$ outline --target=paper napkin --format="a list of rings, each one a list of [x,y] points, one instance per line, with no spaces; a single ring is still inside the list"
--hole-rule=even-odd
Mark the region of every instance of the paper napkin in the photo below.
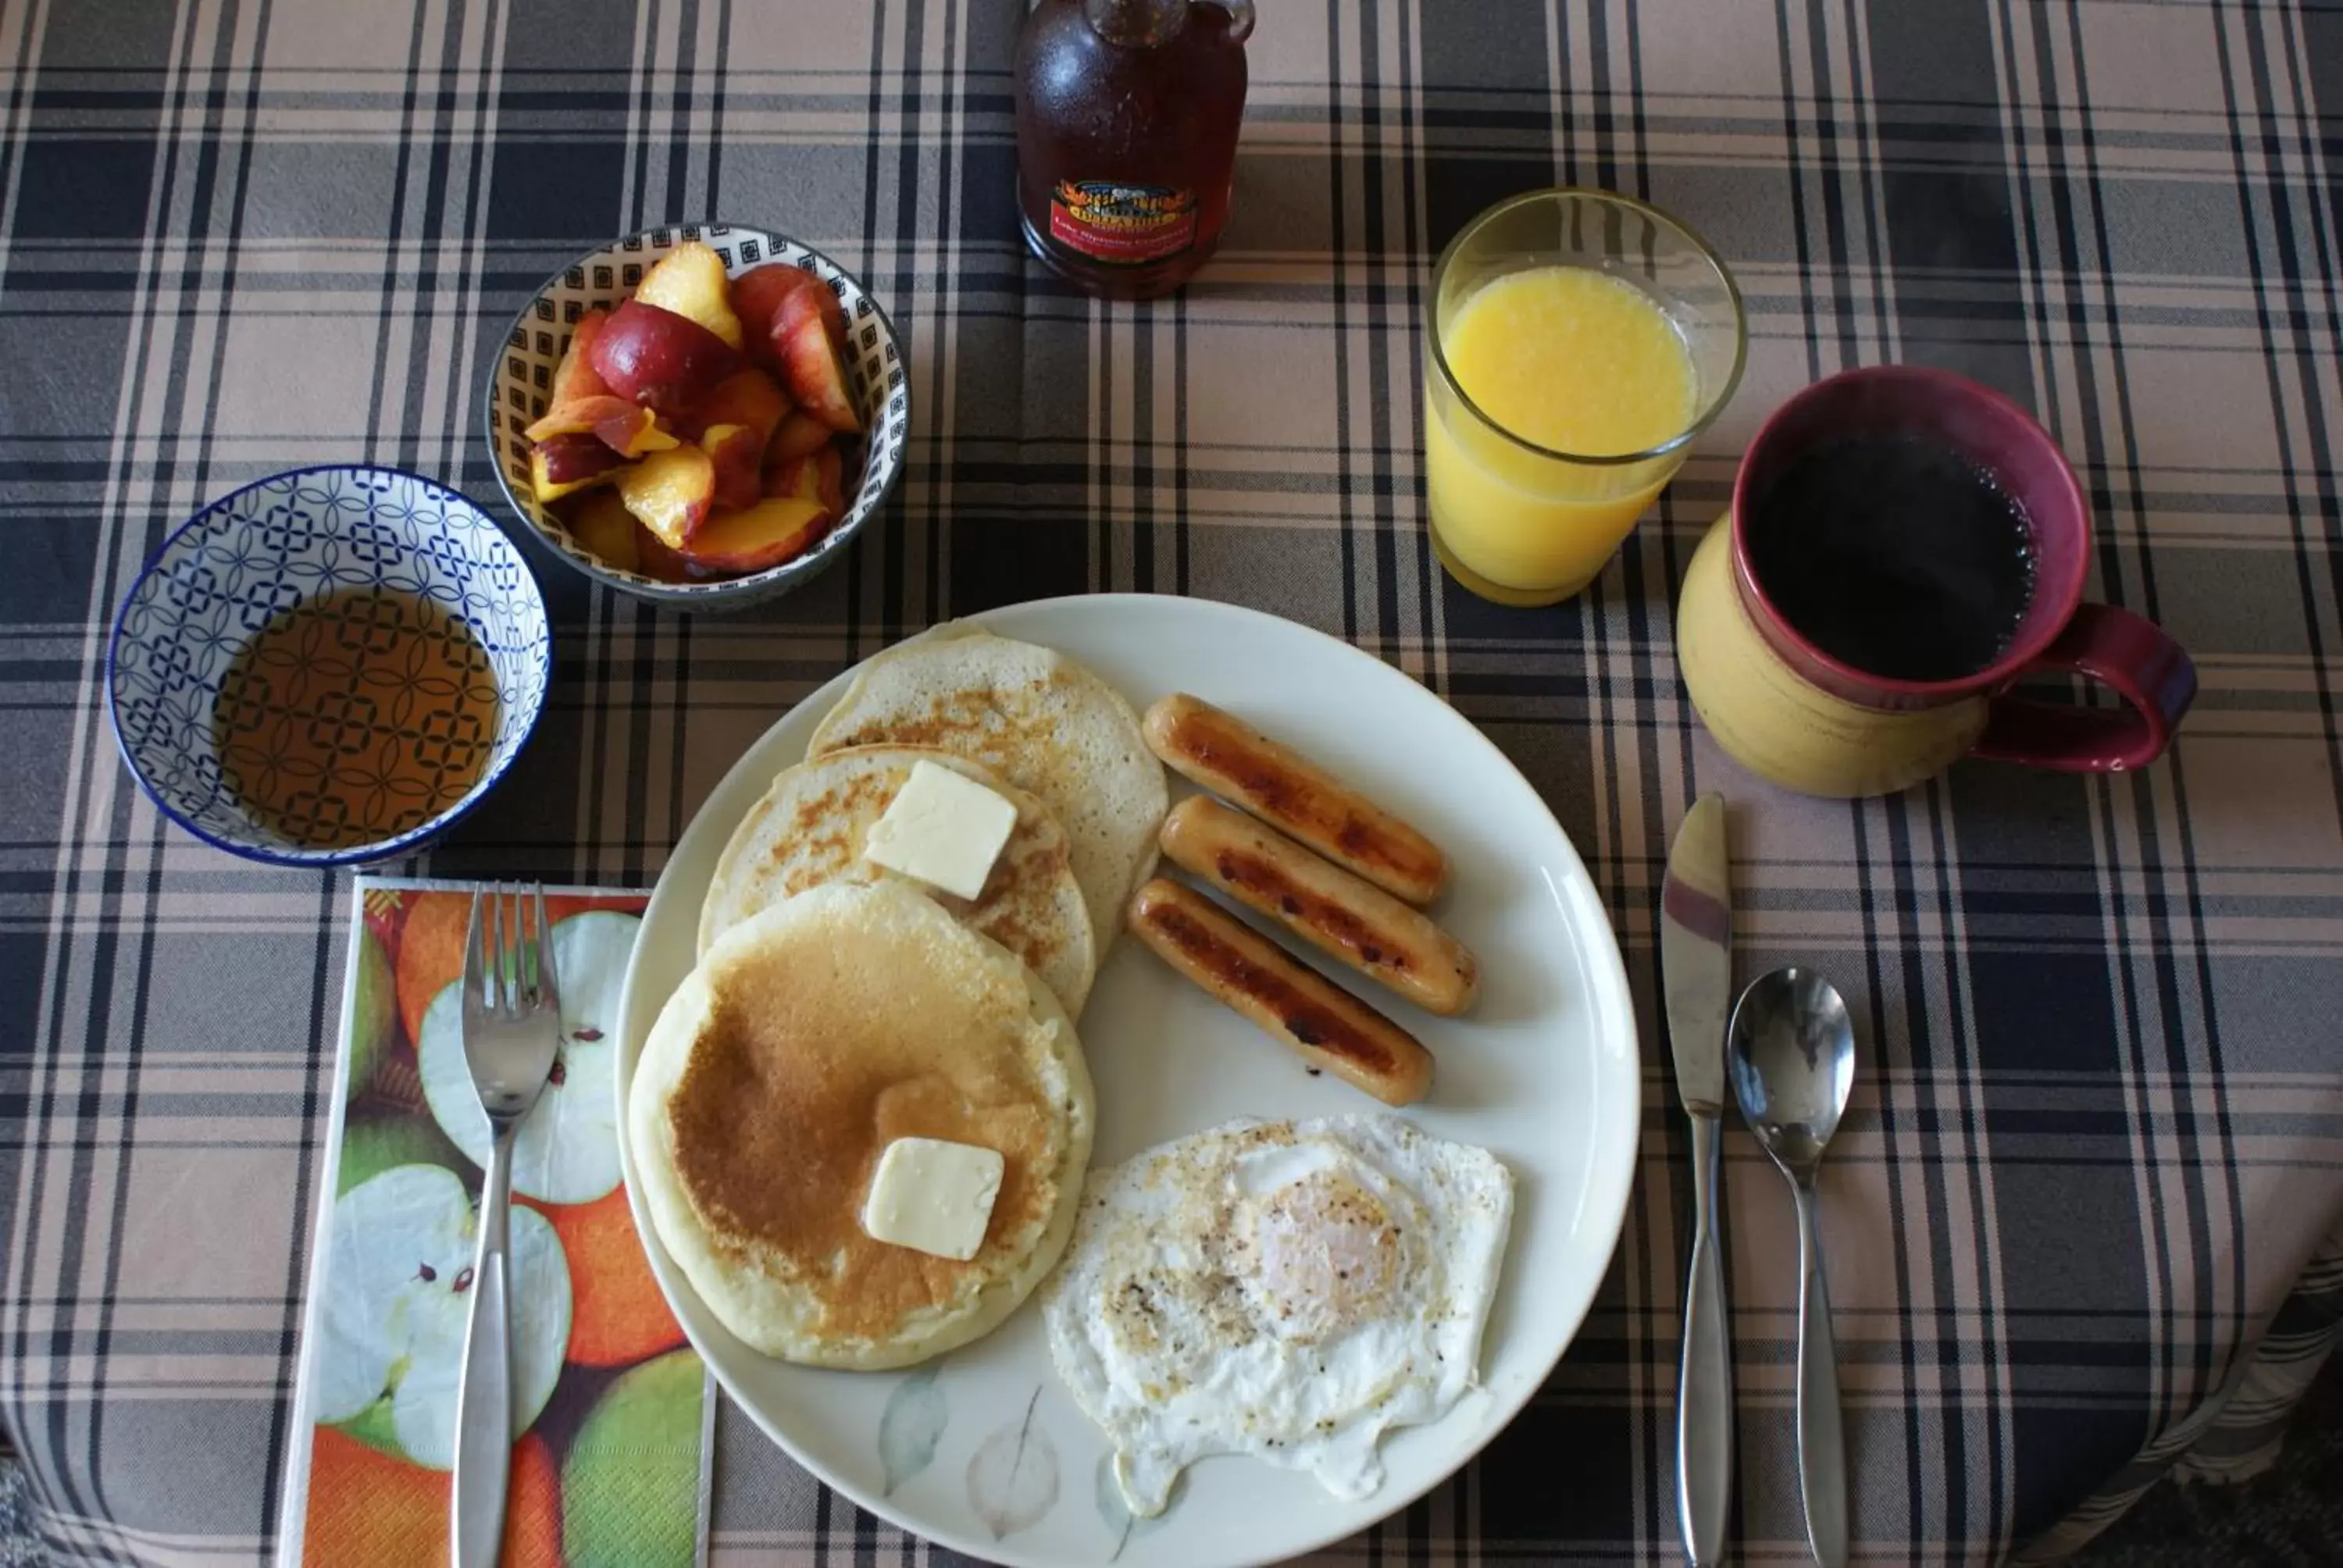
[[[490,1136],[462,1055],[460,981],[470,887],[358,879],[328,1161],[310,1282],[279,1562],[318,1568],[411,1568],[447,1562],[454,1415],[478,1190]],[[569,892],[547,897],[564,1014],[560,1065],[517,1140],[511,1239],[515,1406],[529,1419],[513,1448],[503,1568],[687,1568],[704,1560],[714,1392],[652,1278],[619,1179],[613,1067],[618,1000],[647,894]]]

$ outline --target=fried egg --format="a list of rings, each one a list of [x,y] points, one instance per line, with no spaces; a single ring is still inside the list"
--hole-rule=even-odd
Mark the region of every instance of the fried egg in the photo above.
[[[1512,1174],[1488,1151],[1428,1136],[1398,1116],[1363,1114],[1284,1121],[1242,1121],[1153,1148],[1121,1165],[1091,1172],[1069,1251],[1044,1292],[1043,1320],[1054,1366],[1077,1402],[1114,1444],[1116,1480],[1135,1515],[1161,1513],[1181,1471],[1206,1454],[1244,1453],[1311,1473],[1338,1498],[1368,1496],[1383,1480],[1376,1444],[1388,1427],[1439,1420],[1475,1382],[1478,1349],[1496,1284],[1512,1208]]]

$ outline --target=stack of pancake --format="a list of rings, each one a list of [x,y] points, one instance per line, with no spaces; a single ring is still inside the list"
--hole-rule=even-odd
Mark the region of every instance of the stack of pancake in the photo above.
[[[668,1002],[645,1045],[628,1108],[637,1174],[661,1241],[716,1316],[747,1344],[791,1362],[867,1370],[908,1365],[978,1338],[1007,1318],[1055,1263],[1069,1236],[1091,1147],[1092,1091],[1075,1024],[1130,895],[1151,871],[1168,790],[1130,704],[1096,675],[1054,650],[948,626],[870,660],[814,734],[806,761],[781,773],[725,849],[701,915],[699,967]],[[960,899],[875,865],[862,853],[868,832],[922,760],[952,769],[1015,805],[1015,824],[978,898]],[[1004,1174],[980,1247],[966,1262],[873,1240],[860,1221],[873,1169],[890,1142],[911,1136],[999,1150]]]

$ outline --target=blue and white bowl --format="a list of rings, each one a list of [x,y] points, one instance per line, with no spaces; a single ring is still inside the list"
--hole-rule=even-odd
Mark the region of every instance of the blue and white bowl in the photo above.
[[[552,644],[545,601],[518,548],[490,518],[463,496],[422,477],[378,467],[334,466],[288,471],[259,481],[211,504],[174,532],[149,560],[122,603],[108,655],[108,699],[117,743],[132,775],[168,818],[209,844],[247,858],[283,864],[326,866],[382,859],[415,849],[468,814],[504,776],[538,724],[550,681]],[[500,700],[491,752],[478,781],[461,799],[424,824],[377,842],[328,849],[297,845],[254,819],[223,779],[212,724],[219,686],[237,651],[277,614],[333,591],[371,587],[428,598],[465,623],[488,656]]]

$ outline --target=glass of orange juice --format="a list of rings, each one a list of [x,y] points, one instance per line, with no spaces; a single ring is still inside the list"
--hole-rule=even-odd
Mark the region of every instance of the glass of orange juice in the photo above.
[[[1651,500],[1680,467],[1691,443],[1728,401],[1742,374],[1746,332],[1738,288],[1721,258],[1691,230],[1644,203],[1601,190],[1555,187],[1513,196],[1479,214],[1447,247],[1437,263],[1425,375],[1426,478],[1433,545],[1445,568],[1471,591],[1501,604],[1546,605],[1576,594],[1598,575]]]

